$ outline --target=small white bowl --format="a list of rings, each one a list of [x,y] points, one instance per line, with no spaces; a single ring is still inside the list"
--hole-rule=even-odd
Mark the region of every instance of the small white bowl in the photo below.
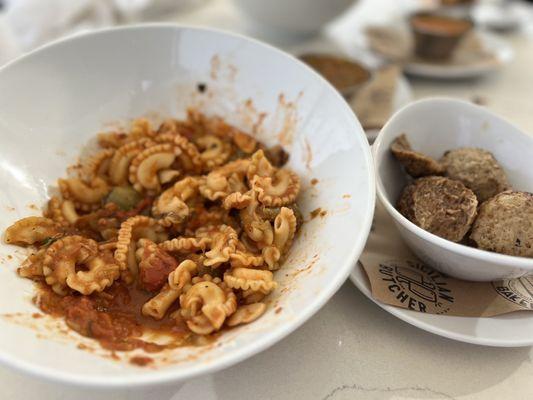
[[[255,322],[226,331],[212,345],[176,349],[160,354],[151,354],[155,362],[144,369],[128,363],[129,353],[118,353],[121,362],[95,355],[101,351],[95,342],[71,332],[68,337],[56,329],[47,329],[45,317],[34,321],[30,315],[38,310],[31,302],[32,282],[18,277],[15,271],[24,255],[20,249],[1,243],[0,251],[0,362],[40,377],[71,384],[98,387],[132,387],[179,381],[227,367],[266,349],[304,323],[331,297],[346,279],[363,249],[370,227],[374,208],[375,188],[372,158],[363,130],[346,102],[329,83],[297,59],[272,47],[244,37],[211,30],[170,25],[144,25],[103,31],[60,41],[37,50],[0,68],[0,232],[20,217],[38,213],[35,206],[44,205],[49,195],[49,186],[65,173],[65,168],[75,163],[81,149],[103,126],[143,115],[156,119],[171,115],[183,117],[188,106],[194,106],[209,114],[218,114],[249,132],[256,125],[258,138],[270,145],[282,140],[290,155],[289,166],[302,177],[301,207],[305,216],[318,207],[326,211],[328,216],[305,223],[282,268],[276,275],[279,285],[265,314]],[[92,353],[76,348],[79,342],[95,348]],[[315,186],[310,183],[314,177],[319,181]]]
[[[234,0],[234,3],[257,24],[269,29],[292,34],[311,34],[320,30],[324,25],[340,15],[356,2],[353,0],[243,0]]]
[[[443,239],[418,227],[398,212],[395,207],[396,202],[407,181],[407,177],[389,150],[393,140],[402,133],[406,134],[414,149],[439,159],[446,150],[461,147],[478,147],[491,151],[506,172],[513,187],[518,190],[533,192],[533,170],[530,163],[533,158],[533,137],[527,135],[505,120],[483,108],[464,101],[434,98],[412,103],[397,112],[382,129],[373,146],[373,153],[377,177],[377,187],[378,197],[392,217],[403,239],[419,258],[436,269],[451,276],[470,281],[491,281],[519,277],[533,273],[533,259],[504,255],[473,248]]]

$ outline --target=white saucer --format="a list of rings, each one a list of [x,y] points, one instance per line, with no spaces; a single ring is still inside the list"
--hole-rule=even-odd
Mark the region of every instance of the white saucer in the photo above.
[[[464,65],[458,64],[439,64],[415,60],[407,62],[404,66],[404,71],[409,75],[427,78],[438,79],[463,79],[477,77],[499,69],[514,58],[514,52],[512,48],[506,41],[495,35],[484,31],[476,31],[477,35],[482,44],[495,58],[495,62],[489,62],[485,59],[480,59],[479,63],[473,62]]]
[[[400,319],[423,330],[451,339],[474,344],[499,347],[516,347],[533,345],[533,312],[521,311],[503,315],[487,318],[462,317],[426,314],[383,304],[373,299],[371,295],[369,283],[366,275],[358,263],[351,272],[350,279],[362,293],[386,311],[394,315]]]

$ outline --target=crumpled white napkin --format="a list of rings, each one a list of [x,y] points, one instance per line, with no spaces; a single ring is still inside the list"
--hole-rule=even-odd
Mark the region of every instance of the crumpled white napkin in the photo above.
[[[0,63],[4,63],[10,59],[45,43],[65,35],[74,34],[88,30],[113,25],[116,20],[111,0],[4,0],[4,11],[0,16]]]
[[[0,54],[6,41],[16,42],[10,44],[22,52],[26,52],[49,41],[57,38],[65,34],[75,34],[89,29],[93,29],[111,25],[116,21],[110,1],[105,0],[6,0],[6,10],[2,20],[4,33],[10,31],[10,37],[0,37]]]
[[[168,12],[180,10],[201,2],[205,0],[3,0],[4,6],[0,14],[0,65],[32,49],[57,38],[123,23],[128,23],[153,18]]]

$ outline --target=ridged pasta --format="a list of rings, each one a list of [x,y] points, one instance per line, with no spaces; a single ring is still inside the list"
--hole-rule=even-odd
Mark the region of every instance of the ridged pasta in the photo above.
[[[188,335],[209,335],[222,329],[252,322],[266,312],[268,302],[266,298],[277,286],[273,272],[280,268],[292,245],[298,228],[296,200],[300,189],[300,180],[294,172],[276,167],[281,163],[268,161],[272,156],[256,139],[218,117],[207,117],[191,109],[186,120],[168,119],[156,129],[146,117],[133,120],[129,132],[116,131],[97,135],[100,150],[83,162],[78,176],[58,180],[60,196],[54,196],[49,200],[44,217],[28,217],[16,222],[6,230],[5,239],[7,243],[35,248],[18,269],[20,277],[43,281],[49,292],[66,300],[65,317],[75,318],[66,322],[83,334],[94,335],[117,333],[110,320],[122,318],[128,305],[139,308],[134,319],[134,336],[119,343],[122,347],[142,342],[138,327],[154,326],[159,321],[172,331],[186,330]],[[105,315],[103,326],[83,325],[84,318]],[[121,302],[116,316],[104,305],[116,298]],[[76,312],[69,311],[72,304]]]

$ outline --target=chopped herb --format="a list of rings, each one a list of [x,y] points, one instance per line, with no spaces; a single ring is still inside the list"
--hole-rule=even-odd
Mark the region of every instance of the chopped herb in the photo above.
[[[59,239],[59,237],[48,237],[41,242],[41,246],[48,246],[50,245]]]
[[[109,194],[106,199],[106,203],[113,203],[117,205],[121,210],[126,211],[133,209],[137,205],[141,199],[141,195],[130,186],[122,186],[120,187],[115,187]]]

